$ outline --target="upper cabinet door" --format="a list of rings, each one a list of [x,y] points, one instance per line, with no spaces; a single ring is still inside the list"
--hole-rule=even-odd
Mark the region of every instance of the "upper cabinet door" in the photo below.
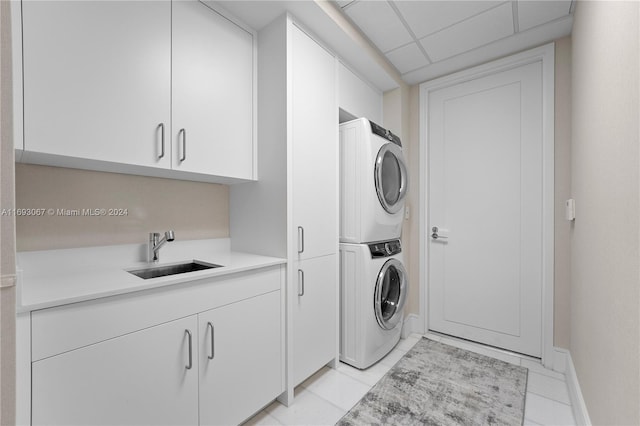
[[[290,105],[292,117],[293,205],[293,215],[298,234],[298,259],[307,259],[337,252],[338,231],[337,227],[338,171],[338,109],[336,98],[335,58],[327,51],[294,25],[292,25],[292,101]]]
[[[26,1],[22,3],[23,19],[24,103],[24,128],[25,150],[81,158],[155,167],[170,167],[170,73],[171,3],[163,1],[153,2],[97,1]],[[165,132],[165,147],[163,156],[162,137]]]
[[[172,67],[173,121],[173,169],[247,179],[254,179],[253,110],[253,35],[220,15],[201,2],[191,0],[173,2]]]
[[[339,63],[338,81],[339,91],[339,107],[356,118],[365,117],[372,121],[379,123],[383,123],[383,95],[341,63]]]

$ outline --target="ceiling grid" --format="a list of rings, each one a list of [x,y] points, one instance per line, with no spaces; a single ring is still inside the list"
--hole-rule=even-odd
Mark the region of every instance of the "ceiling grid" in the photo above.
[[[548,42],[570,33],[572,21],[572,0],[519,0],[501,1],[479,0],[464,1],[456,0],[428,0],[424,1],[408,0],[336,0],[343,12],[386,57],[410,85],[448,71],[453,71]]]

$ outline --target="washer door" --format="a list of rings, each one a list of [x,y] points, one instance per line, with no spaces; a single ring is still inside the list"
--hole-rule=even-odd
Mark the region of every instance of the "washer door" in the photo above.
[[[396,259],[389,259],[383,266],[378,275],[375,288],[374,299],[374,309],[376,318],[379,325],[383,328],[389,330],[394,328],[402,319],[402,313],[406,299],[407,285],[406,271],[401,262]]]
[[[408,180],[407,168],[402,153],[402,149],[397,145],[393,143],[387,143],[381,147],[376,158],[375,167],[375,183],[377,195],[381,204],[386,211],[392,214],[398,212],[403,206],[402,202],[407,192]]]

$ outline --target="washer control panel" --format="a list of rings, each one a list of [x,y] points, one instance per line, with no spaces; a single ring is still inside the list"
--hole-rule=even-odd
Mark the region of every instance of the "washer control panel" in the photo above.
[[[401,242],[398,238],[397,240],[393,240],[373,243],[369,244],[369,248],[371,253],[372,258],[389,257],[398,254],[402,251],[401,248]]]

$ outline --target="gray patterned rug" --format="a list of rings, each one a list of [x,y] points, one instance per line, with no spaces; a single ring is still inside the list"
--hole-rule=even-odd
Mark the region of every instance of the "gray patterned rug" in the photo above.
[[[355,425],[517,425],[523,424],[525,395],[527,380],[527,369],[492,358],[443,344],[426,338],[422,338],[337,424],[342,426]]]

